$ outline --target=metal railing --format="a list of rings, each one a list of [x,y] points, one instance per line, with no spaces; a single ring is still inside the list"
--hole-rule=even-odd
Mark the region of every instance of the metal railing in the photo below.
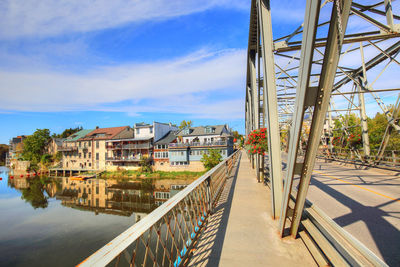
[[[378,151],[372,150],[370,155],[368,157],[364,155],[363,151],[357,149],[341,148],[335,148],[332,152],[327,149],[320,149],[318,152],[318,156],[329,159],[337,160],[352,163],[359,163],[364,165],[375,166],[387,167],[398,168],[400,167],[400,157],[397,156],[400,155],[400,151],[396,150],[389,150],[384,153],[380,159],[378,155]]]
[[[58,151],[63,152],[67,152],[78,151],[78,147],[76,146],[63,146],[59,148],[58,147]]]
[[[173,148],[190,147],[208,146],[225,146],[228,144],[227,141],[217,141],[213,142],[199,142],[181,143],[171,143],[169,144],[169,148]]]
[[[198,236],[206,222],[210,213],[215,205],[226,180],[232,171],[233,167],[237,160],[238,156],[238,150],[236,152],[199,178],[155,210],[121,234],[95,253],[82,262],[77,266],[104,266],[111,263],[116,266],[120,265],[141,266],[180,266],[186,263],[193,247],[197,240]]]
[[[131,157],[128,156],[124,157],[108,157],[107,156],[106,161],[139,161],[143,159],[143,157]]]
[[[109,145],[105,147],[110,150],[128,149],[148,149],[152,148],[152,145],[150,143],[146,143],[144,144],[119,144],[112,146]]]

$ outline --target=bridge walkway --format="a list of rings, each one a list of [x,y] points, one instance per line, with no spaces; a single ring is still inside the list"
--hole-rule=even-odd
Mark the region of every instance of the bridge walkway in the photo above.
[[[197,243],[190,262],[189,266],[316,266],[314,260],[301,240],[289,237],[282,239],[277,234],[278,220],[274,221],[270,216],[271,202],[268,188],[257,182],[254,170],[250,167],[250,161],[243,152],[237,165],[227,181],[218,203]]]

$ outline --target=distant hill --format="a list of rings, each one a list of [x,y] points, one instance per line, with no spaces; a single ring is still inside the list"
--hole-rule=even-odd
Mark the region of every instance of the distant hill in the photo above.
[[[9,150],[9,146],[5,144],[0,144],[0,166],[4,166],[5,164],[5,162],[6,156]]]

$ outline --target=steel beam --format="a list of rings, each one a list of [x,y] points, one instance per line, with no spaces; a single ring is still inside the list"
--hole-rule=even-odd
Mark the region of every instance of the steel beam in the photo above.
[[[344,34],[346,30],[352,0],[344,0],[342,1],[335,1],[334,4],[340,4],[339,8],[333,7],[331,17],[327,44],[325,51],[322,69],[318,88],[317,99],[314,108],[307,148],[306,148],[302,170],[300,177],[299,187],[292,219],[290,232],[293,237],[297,236],[301,218],[303,213],[304,206],[315,161],[324,123],[326,118],[326,113],[328,109],[331,94],[334,83],[337,68],[343,42]]]
[[[269,0],[257,0],[258,18],[260,33],[262,61],[262,67],[264,75],[263,80],[263,101],[266,102],[266,108],[263,112],[267,126],[268,144],[269,166],[270,177],[271,181],[272,213],[272,218],[278,218],[281,209],[283,180],[282,179],[281,161],[280,142],[280,138],[278,118],[278,111],[276,87],[274,55],[273,53],[274,49],[271,19],[271,12]]]
[[[356,85],[358,89],[358,96],[360,109],[360,113],[362,133],[362,137],[364,153],[365,157],[369,159],[370,155],[370,147],[368,131],[367,117],[366,112],[364,94],[360,93],[363,89],[360,85]],[[363,73],[363,77],[365,83],[367,78],[365,63],[364,57],[363,46],[361,42],[360,44],[360,51],[362,63]]]
[[[287,164],[288,164],[281,211],[279,229],[281,237],[283,236],[289,207],[289,202],[292,190],[293,178],[295,174],[296,162],[300,142],[302,125],[304,117],[306,93],[309,86],[311,69],[313,58],[315,40],[321,2],[320,0],[308,0],[306,4],[306,9],[303,34],[301,55],[296,95],[296,101],[294,109],[294,115],[292,125],[290,132],[289,146]]]

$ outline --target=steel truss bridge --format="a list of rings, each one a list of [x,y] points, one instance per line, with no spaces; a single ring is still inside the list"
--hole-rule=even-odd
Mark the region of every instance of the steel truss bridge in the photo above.
[[[400,107],[399,64],[398,56],[400,49],[400,16],[394,13],[391,0],[377,1],[325,0],[306,0],[304,22],[285,36],[273,37],[273,11],[268,0],[252,0],[251,5],[246,76],[245,119],[246,134],[261,128],[267,128],[268,150],[267,155],[249,155],[252,167],[255,171],[258,182],[267,182],[270,188],[271,216],[280,223],[277,231],[281,237],[302,238],[318,265],[355,266],[388,266],[379,257],[341,227],[319,208],[307,200],[312,175],[319,157],[327,157],[331,160],[343,160],[366,166],[397,167],[396,152],[385,150],[393,133],[399,133],[398,116]],[[217,204],[226,180],[230,177],[241,156],[238,151],[183,190],[84,261],[81,266],[106,265],[110,263],[117,265],[144,266],[187,266],[190,262],[191,254],[202,231]],[[360,117],[360,123],[350,127],[360,127],[362,135],[362,147],[348,151],[335,149],[333,142],[333,120],[340,121],[345,138],[350,131],[349,118],[354,112]],[[386,118],[386,129],[378,150],[371,150],[369,142],[367,116],[371,111],[383,113]],[[283,132],[289,133],[286,141],[282,137]],[[286,166],[285,171],[281,170],[283,162]]]

